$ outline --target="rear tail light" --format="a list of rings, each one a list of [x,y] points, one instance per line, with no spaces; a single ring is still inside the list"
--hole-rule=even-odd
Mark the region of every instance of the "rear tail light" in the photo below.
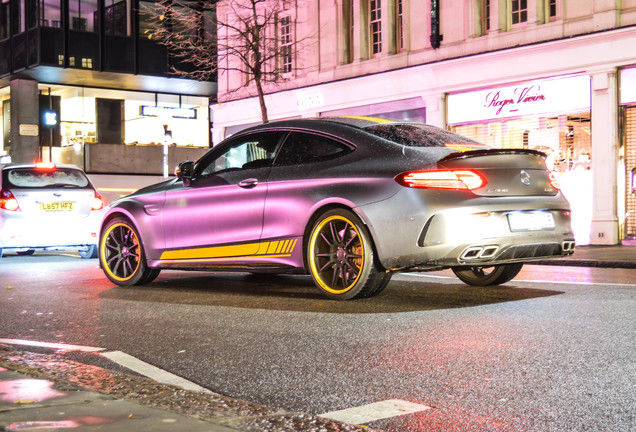
[[[559,181],[556,174],[554,172],[550,171],[548,173],[549,178],[549,182],[552,187],[557,190],[559,190],[561,189]]]
[[[91,203],[92,205],[91,210],[98,210],[102,209],[104,205],[104,201],[103,198],[99,192],[95,191],[95,193],[94,198],[93,198]]]
[[[429,170],[425,171],[413,171],[401,174],[396,177],[396,181],[402,185],[407,187],[414,188],[441,189],[452,190],[474,190],[485,186],[487,182],[483,176],[477,172],[472,170]]]
[[[12,192],[6,189],[2,189],[0,192],[0,209],[11,211],[20,211],[19,205],[17,200],[12,193]]]

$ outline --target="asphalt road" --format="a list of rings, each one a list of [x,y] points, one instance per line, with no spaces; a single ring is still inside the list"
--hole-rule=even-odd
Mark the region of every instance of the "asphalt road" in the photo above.
[[[146,287],[122,288],[111,285],[97,267],[97,261],[61,254],[37,254],[31,257],[5,256],[0,261],[0,337],[102,347],[125,352],[221,394],[287,410],[319,414],[385,400],[398,399],[428,406],[426,411],[370,422],[370,426],[388,431],[636,431],[636,270],[542,266],[526,266],[516,279],[502,287],[469,288],[446,272],[396,276],[382,296],[342,303],[324,298],[306,277],[166,272]]]

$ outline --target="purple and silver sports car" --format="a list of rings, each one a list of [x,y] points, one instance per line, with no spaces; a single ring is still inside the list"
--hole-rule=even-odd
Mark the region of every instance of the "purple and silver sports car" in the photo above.
[[[570,208],[540,152],[524,149],[492,149],[456,134],[424,124],[398,122],[369,118],[323,118],[275,122],[247,129],[225,140],[196,162],[183,162],[177,169],[178,178],[145,188],[112,204],[103,221],[99,246],[101,266],[109,279],[120,286],[150,283],[164,269],[211,270],[310,274],[318,287],[331,299],[351,299],[376,295],[386,287],[393,273],[451,268],[460,279],[470,285],[503,284],[517,275],[525,261],[573,254],[575,244],[570,225]]]

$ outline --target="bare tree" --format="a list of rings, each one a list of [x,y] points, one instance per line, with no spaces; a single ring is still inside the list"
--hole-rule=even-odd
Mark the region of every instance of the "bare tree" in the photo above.
[[[291,27],[290,17],[282,17],[286,0],[163,0],[141,11],[150,17],[153,26],[145,31],[150,38],[165,46],[174,60],[171,66],[171,73],[183,77],[200,80],[212,79],[219,71],[238,72],[243,78],[242,85],[233,90],[255,87],[260,105],[262,121],[268,122],[264,84],[279,82],[285,73],[290,72],[292,61],[298,51],[300,42],[294,39],[290,31]]]

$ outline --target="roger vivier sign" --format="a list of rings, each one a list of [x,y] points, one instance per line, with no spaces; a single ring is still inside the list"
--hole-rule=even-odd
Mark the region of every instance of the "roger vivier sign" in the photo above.
[[[475,122],[486,120],[544,114],[557,114],[588,110],[590,106],[590,78],[586,75],[578,75],[523,83],[468,92],[452,94],[448,94],[448,124],[455,124]]]
[[[511,94],[506,94],[499,90],[488,93],[485,98],[484,105],[486,109],[491,108],[497,116],[501,115],[502,113],[514,113],[520,110],[522,104],[534,103],[542,101],[546,101],[546,97],[541,91],[541,85],[534,85],[530,86],[515,87]]]

